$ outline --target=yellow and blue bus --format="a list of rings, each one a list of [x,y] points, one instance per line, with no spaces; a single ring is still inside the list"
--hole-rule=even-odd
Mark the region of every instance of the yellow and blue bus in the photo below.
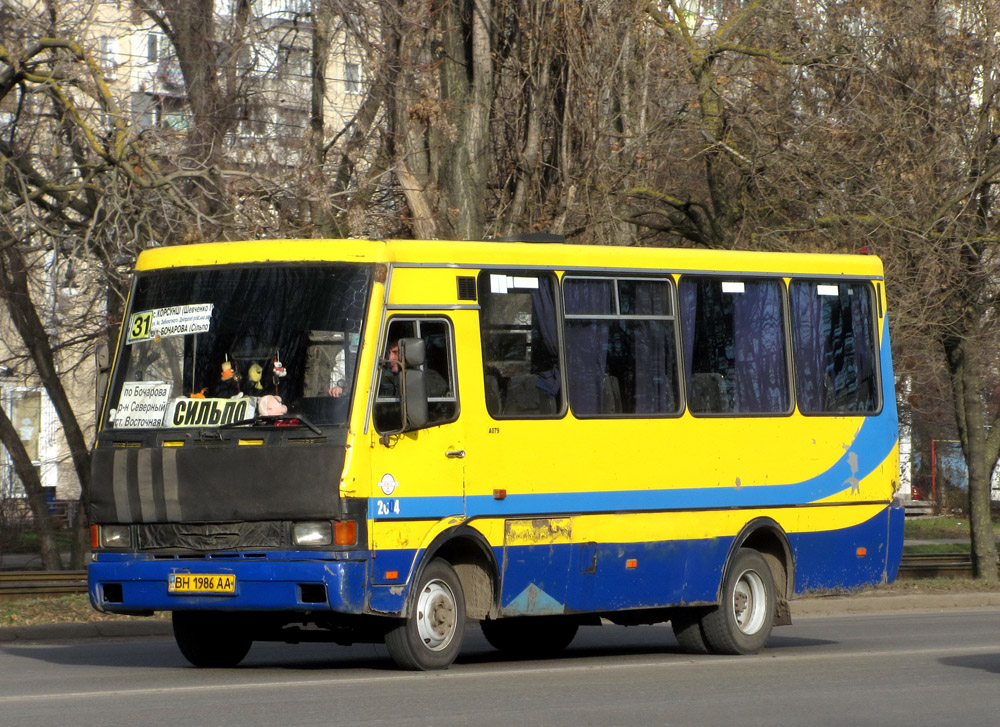
[[[92,460],[90,598],[100,611],[129,614],[171,611],[177,644],[196,666],[236,665],[256,640],[384,641],[397,664],[407,669],[445,669],[457,656],[467,624],[477,622],[491,645],[516,654],[549,654],[568,646],[581,625],[671,623],[682,648],[699,653],[753,653],[764,647],[774,626],[791,622],[789,602],[797,594],[891,582],[901,559],[903,510],[898,502],[898,431],[882,265],[875,256],[797,254],[583,246],[556,242],[288,240],[221,243],[152,249],[141,253],[108,383]]]

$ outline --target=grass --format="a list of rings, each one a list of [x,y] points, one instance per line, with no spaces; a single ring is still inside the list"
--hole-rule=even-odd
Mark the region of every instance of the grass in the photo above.
[[[935,539],[942,539],[969,538],[969,522],[967,518],[943,515],[939,516],[911,518],[907,519],[905,525],[905,538],[910,539],[924,540]],[[995,536],[1000,540],[1000,522],[993,522]]]
[[[18,598],[0,601],[0,627],[28,626],[46,624],[133,620],[138,617],[116,615],[100,613],[93,609],[86,594],[75,594],[62,596]],[[168,618],[169,614],[157,614],[154,618]]]
[[[924,543],[916,545],[904,545],[903,550],[903,554],[936,554],[971,553],[971,547],[969,543]]]

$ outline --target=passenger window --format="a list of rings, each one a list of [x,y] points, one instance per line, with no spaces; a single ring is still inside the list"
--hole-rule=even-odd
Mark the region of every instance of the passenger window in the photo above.
[[[684,276],[679,283],[685,372],[689,410],[694,413],[761,414],[788,413],[791,405],[783,313],[782,284],[779,280],[758,280]]]
[[[563,409],[557,321],[555,305],[555,279],[550,273],[484,271],[479,275],[480,317],[484,365],[484,381],[487,409],[494,418],[557,417]]]
[[[451,326],[447,319],[415,318],[394,318],[389,321],[386,338],[380,355],[381,361],[373,418],[377,431],[396,431],[401,429],[399,340],[403,338],[420,338],[425,342],[425,361],[422,367],[428,403],[428,427],[454,420],[458,413],[458,403]]]
[[[879,409],[877,350],[871,286],[865,283],[837,283],[814,281],[792,281],[789,289],[798,405],[802,412],[812,414],[835,413],[874,413]]]
[[[678,413],[679,409],[675,324],[670,296],[670,283],[665,279],[565,277],[563,283],[568,388],[571,409],[576,416],[661,415]]]

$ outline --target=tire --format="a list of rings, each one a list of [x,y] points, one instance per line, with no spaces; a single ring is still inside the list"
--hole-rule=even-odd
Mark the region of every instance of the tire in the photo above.
[[[445,669],[453,663],[460,650],[465,628],[465,599],[460,580],[451,565],[441,559],[435,559],[428,564],[421,574],[417,586],[413,592],[408,616],[397,621],[386,633],[385,642],[391,657],[400,668],[411,670],[436,670]]]
[[[182,654],[193,666],[207,668],[225,668],[237,666],[248,653],[253,642],[245,619],[231,613],[174,611],[172,615],[172,623],[175,640]]]
[[[522,658],[539,658],[555,655],[570,645],[578,630],[578,624],[571,620],[559,617],[543,617],[525,617],[482,621],[479,625],[487,641],[499,651]]]
[[[671,619],[671,625],[675,636],[681,647],[685,652],[693,654],[709,654],[710,650],[702,632],[701,622],[705,612],[704,608],[692,608],[677,609]]]
[[[741,549],[737,553],[727,571],[720,606],[709,611],[701,618],[701,630],[708,648],[714,653],[725,654],[751,654],[759,652],[766,644],[773,626],[776,602],[776,591],[770,569],[760,552],[750,549]]]

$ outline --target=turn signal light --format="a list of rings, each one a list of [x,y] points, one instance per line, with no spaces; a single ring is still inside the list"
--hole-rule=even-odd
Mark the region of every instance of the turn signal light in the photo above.
[[[857,556],[860,557],[865,557],[867,554],[867,548],[865,547],[858,547],[856,551]]]
[[[99,526],[91,524],[90,531],[91,549],[97,549],[100,547],[99,532]]]
[[[345,520],[343,521],[334,521],[334,541],[337,546],[349,546],[357,544],[357,523],[353,520]]]

